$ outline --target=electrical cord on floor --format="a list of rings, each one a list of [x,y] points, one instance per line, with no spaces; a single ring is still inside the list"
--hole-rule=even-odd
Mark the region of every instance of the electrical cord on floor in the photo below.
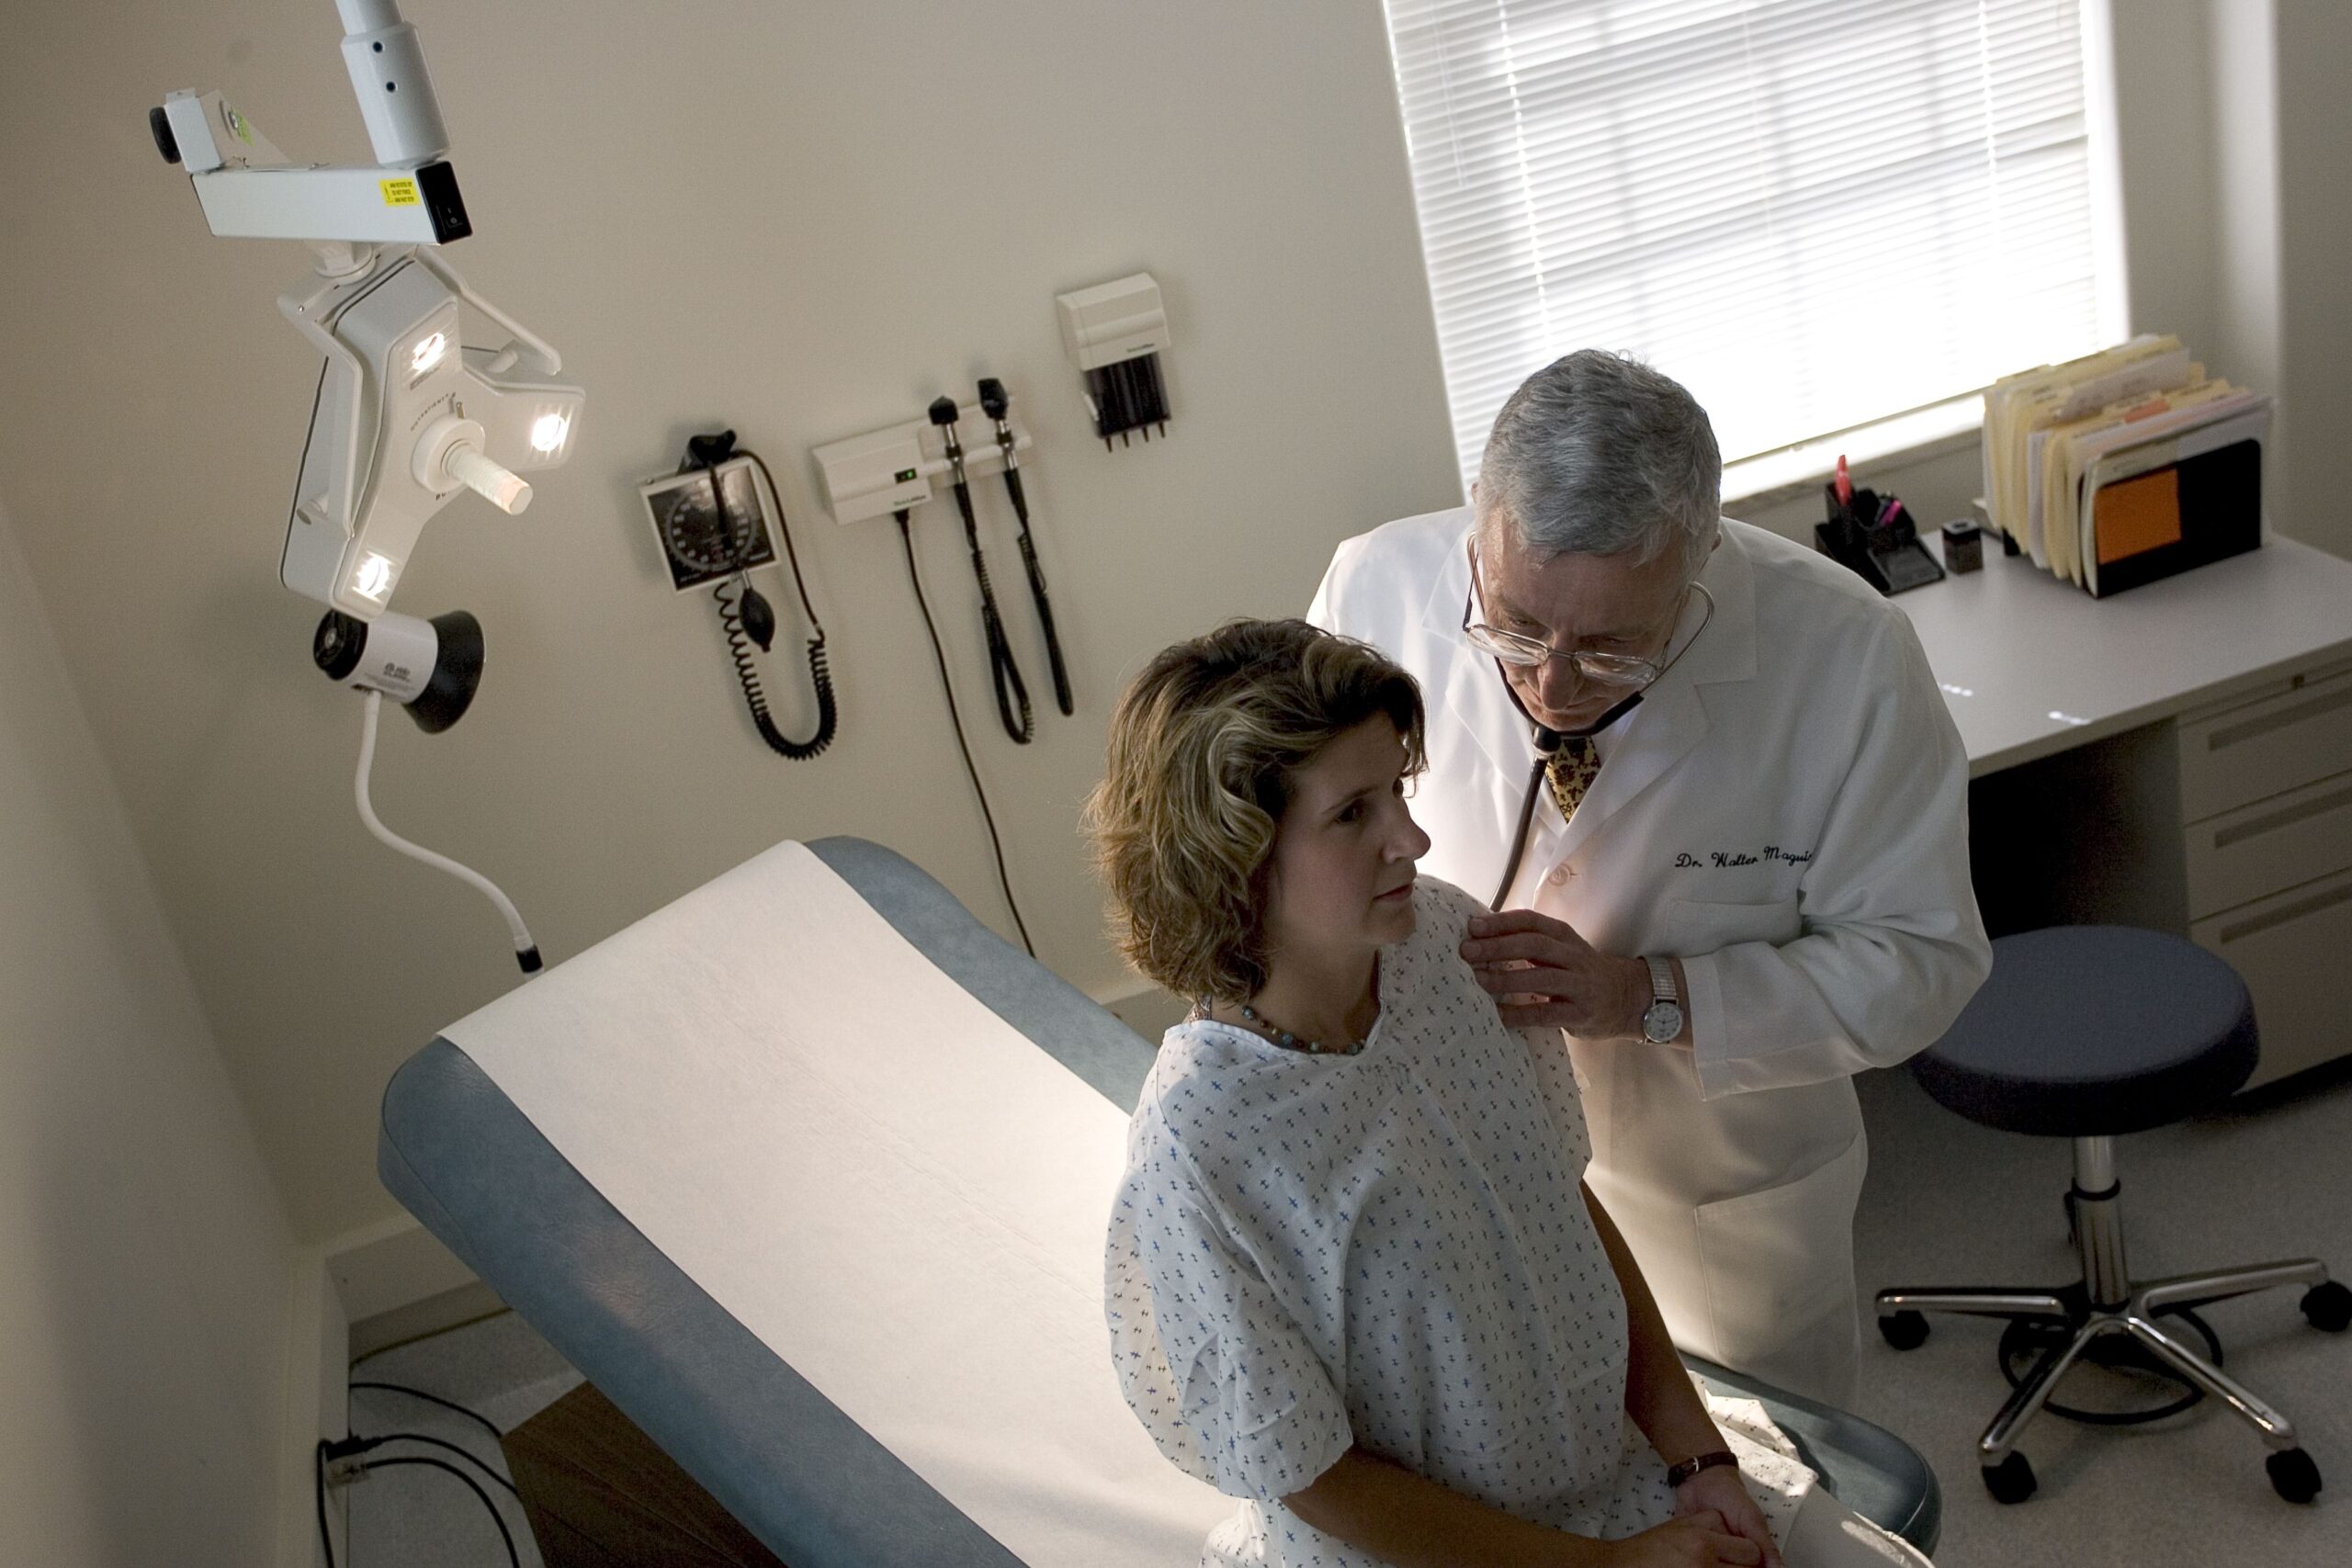
[[[427,1402],[459,1414],[481,1427],[495,1439],[501,1439],[503,1435],[494,1424],[476,1411],[443,1397],[410,1386],[375,1381],[353,1381],[346,1385],[349,1390],[371,1390],[396,1393]]]
[[[323,1472],[327,1461],[352,1459],[392,1442],[419,1442],[437,1447],[461,1458],[519,1500],[519,1492],[514,1483],[481,1458],[460,1445],[425,1433],[395,1432],[371,1437],[352,1435],[337,1440],[322,1440],[317,1448],[314,1464],[314,1486],[322,1543],[327,1553],[327,1568],[334,1568],[333,1550],[326,1525]],[[498,1520],[502,1535],[507,1537],[510,1560],[514,1555],[511,1535],[493,1501],[464,1473],[440,1461],[424,1456],[398,1456],[360,1465],[363,1472],[398,1463],[429,1464],[450,1470],[471,1486]],[[451,1404],[449,1407],[481,1421],[481,1417]],[[389,1385],[375,1385],[404,1393],[419,1393]],[[431,1395],[420,1395],[437,1404],[450,1404]]]
[[[424,1433],[408,1432],[394,1432],[381,1435],[369,1440],[372,1445],[399,1441],[412,1441],[428,1444],[456,1454],[469,1461],[486,1477],[519,1499],[519,1491],[512,1481],[478,1455],[459,1445]]]
[[[347,1438],[338,1442],[320,1441],[314,1457],[314,1491],[319,1527],[327,1568],[336,1568],[325,1508],[325,1467],[330,1458],[344,1458],[370,1450],[384,1442],[401,1439],[422,1441],[447,1449],[464,1457],[519,1499],[519,1494],[510,1480],[496,1473],[488,1464],[460,1446],[422,1433],[397,1433],[376,1438]],[[496,1441],[503,1438],[497,1426],[478,1412],[447,1398],[406,1385],[362,1379],[346,1384],[350,1391],[367,1390],[397,1393],[447,1409],[481,1426]],[[462,1472],[442,1463],[469,1483],[497,1517],[497,1510],[489,1497]],[[498,1525],[507,1542],[510,1562],[514,1559],[514,1549],[502,1516]],[[442,1464],[421,1457],[401,1462]]]
[[[901,509],[893,513],[900,533],[910,577],[935,658],[955,734],[987,825],[1001,889],[1025,950],[1034,960],[1037,953],[1011,887],[1001,841],[962,725],[942,643],[922,587],[911,540],[910,510]]]
[[[322,1438],[314,1450],[314,1498],[321,1540],[326,1568],[336,1568],[326,1509],[324,1475],[327,1441]]]
[[[475,1495],[491,1515],[500,1533],[511,1568],[519,1568],[519,1558],[511,1531],[499,1509],[488,1494],[465,1472],[445,1461],[428,1456],[397,1456],[392,1458],[370,1461],[362,1467],[365,1472],[372,1472],[405,1466],[421,1466],[437,1469],[456,1476]]]

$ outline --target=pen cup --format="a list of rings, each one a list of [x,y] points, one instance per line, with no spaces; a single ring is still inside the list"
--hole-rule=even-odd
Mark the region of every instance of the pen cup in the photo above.
[[[1983,562],[1982,533],[1977,524],[1967,518],[1946,523],[1941,528],[1943,562],[1947,570],[1954,575],[1976,571],[1981,569]]]

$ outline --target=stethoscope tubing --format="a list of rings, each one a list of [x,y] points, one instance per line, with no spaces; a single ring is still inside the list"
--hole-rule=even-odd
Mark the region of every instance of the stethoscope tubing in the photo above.
[[[1533,728],[1533,742],[1537,754],[1524,790],[1511,848],[1499,884],[1488,907],[1500,910],[1517,877],[1532,831],[1532,820],[1550,761],[1564,744],[1584,745],[1639,705],[1648,691],[1668,675],[1711,623],[1714,613],[1713,595],[1694,579],[1690,585],[1704,600],[1708,610],[1700,626],[1649,682],[1613,706],[1589,725],[1574,731],[1557,731],[1536,721],[1510,681],[1501,660],[1492,660],[1509,698]]]

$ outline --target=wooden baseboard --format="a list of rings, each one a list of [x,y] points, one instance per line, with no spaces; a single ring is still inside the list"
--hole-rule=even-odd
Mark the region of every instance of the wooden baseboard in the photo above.
[[[475,1280],[416,1302],[388,1310],[353,1323],[349,1334],[348,1361],[355,1364],[379,1352],[471,1324],[508,1310],[502,1299],[484,1282]]]

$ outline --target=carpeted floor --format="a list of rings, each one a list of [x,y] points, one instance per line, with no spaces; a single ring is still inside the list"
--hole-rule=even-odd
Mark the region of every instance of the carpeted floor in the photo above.
[[[1869,1330],[1868,1293],[1892,1284],[2057,1284],[2074,1277],[2060,1199],[2070,1174],[2069,1145],[1990,1133],[1939,1109],[1902,1073],[1875,1073],[1860,1082],[1872,1156],[1856,1239],[1866,1323],[1860,1411],[1921,1449],[1944,1482],[1946,1513],[1939,1568],[2107,1568],[2110,1565],[2341,1564],[2352,1560],[2352,1342],[2310,1329],[2285,1290],[2211,1309],[2232,1373],[2293,1419],[2328,1484],[2316,1505],[2298,1508],[2276,1498],[2264,1476],[2262,1443],[2233,1415],[2211,1403],[2156,1426],[2106,1431],[2043,1416],[2020,1443],[2041,1480],[2039,1495],[2015,1508],[1994,1503],[1979,1482],[1972,1445],[2007,1391],[1995,1362],[1997,1325],[1939,1319],[1925,1347],[1897,1354]],[[2304,1255],[2321,1256],[2339,1278],[2352,1278],[2352,1071],[2210,1118],[2120,1142],[2132,1269],[2140,1277]],[[469,1405],[508,1429],[572,1388],[580,1378],[519,1319],[507,1314],[368,1359],[353,1376],[413,1385]],[[353,1490],[351,1568],[487,1568],[506,1559],[481,1503],[446,1473],[411,1466],[377,1473]],[[396,1393],[354,1393],[356,1432],[420,1431],[460,1444],[503,1469],[489,1434],[462,1417]],[[2092,1406],[2144,1393],[2120,1375],[2089,1368],[2071,1375],[2061,1398]],[[540,1562],[512,1497],[484,1482],[510,1524],[525,1568]],[[405,1443],[378,1452],[442,1453]]]

